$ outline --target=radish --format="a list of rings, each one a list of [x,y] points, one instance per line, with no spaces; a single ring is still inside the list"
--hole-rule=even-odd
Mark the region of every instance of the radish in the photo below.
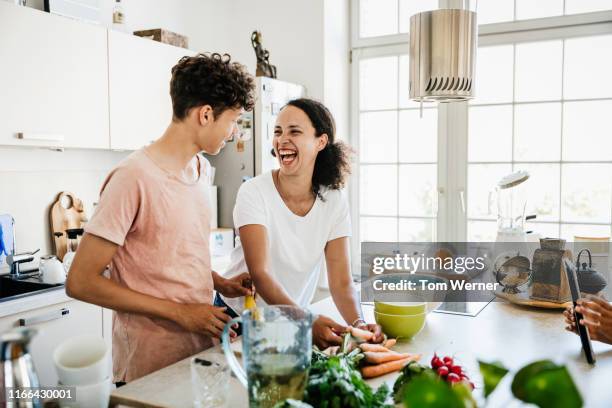
[[[437,371],[438,375],[442,377],[446,377],[449,373],[449,371],[448,367],[444,366],[442,366],[437,369]]]
[[[431,361],[431,364],[432,368],[437,369],[443,366],[444,365],[442,361],[437,355],[438,354],[434,354],[434,356]]]
[[[450,372],[454,373],[460,376],[462,373],[462,368],[460,366],[456,365],[449,367]]]
[[[455,383],[461,381],[461,379],[457,374],[453,373],[449,373],[447,377],[447,381],[448,381],[451,383]]]

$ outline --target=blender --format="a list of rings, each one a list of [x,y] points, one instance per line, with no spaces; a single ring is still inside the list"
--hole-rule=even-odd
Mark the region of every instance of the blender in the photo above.
[[[496,242],[526,242],[525,221],[526,219],[525,214],[527,202],[527,193],[526,182],[530,176],[528,172],[524,171],[517,171],[502,178],[497,185],[498,217],[497,215],[498,226]],[[527,218],[530,219],[535,218],[533,215]]]

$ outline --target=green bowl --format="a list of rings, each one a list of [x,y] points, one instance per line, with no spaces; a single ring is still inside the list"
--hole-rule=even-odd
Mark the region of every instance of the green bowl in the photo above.
[[[374,310],[381,313],[385,314],[396,315],[411,315],[425,313],[427,312],[427,303],[423,302],[386,302],[374,301]]]
[[[413,337],[421,331],[425,324],[427,313],[396,315],[398,314],[385,314],[374,310],[375,320],[381,326],[383,331],[387,336],[403,340],[409,339]]]

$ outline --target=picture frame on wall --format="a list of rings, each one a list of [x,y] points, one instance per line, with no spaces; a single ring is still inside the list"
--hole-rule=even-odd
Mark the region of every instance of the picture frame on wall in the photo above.
[[[100,24],[100,0],[44,0],[44,10],[50,13],[83,21],[96,24]]]

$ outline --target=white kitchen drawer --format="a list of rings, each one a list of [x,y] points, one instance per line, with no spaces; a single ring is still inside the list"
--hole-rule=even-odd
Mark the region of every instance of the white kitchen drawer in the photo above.
[[[69,338],[84,334],[102,336],[102,308],[98,306],[75,300],[61,303],[0,318],[0,334],[19,326],[22,319],[22,324],[39,330],[38,334],[34,337],[30,345],[30,351],[42,386],[55,386],[58,381],[52,359],[53,352],[60,343]]]

